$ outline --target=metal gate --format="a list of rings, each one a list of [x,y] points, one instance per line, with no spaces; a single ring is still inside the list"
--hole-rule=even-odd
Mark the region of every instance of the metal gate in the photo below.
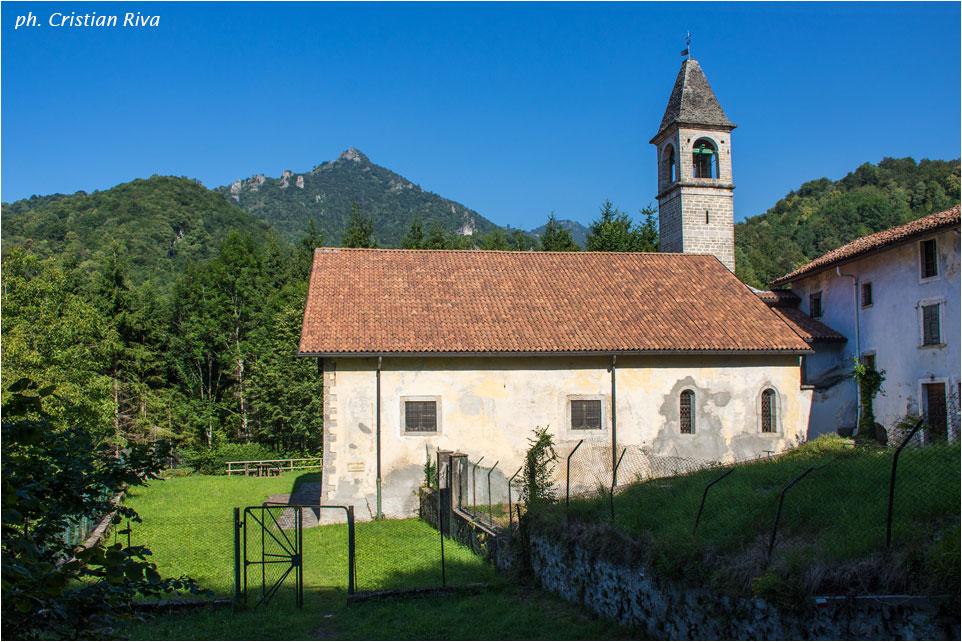
[[[337,506],[274,504],[265,503],[265,505],[234,509],[234,540],[235,562],[234,567],[235,603],[239,605],[257,606],[266,605],[279,594],[292,596],[295,604],[300,609],[303,605],[304,570],[303,533],[305,511],[312,511],[319,517],[322,509],[339,509],[345,511],[348,525],[348,554],[347,583],[349,596],[355,592],[355,547],[353,507]]]

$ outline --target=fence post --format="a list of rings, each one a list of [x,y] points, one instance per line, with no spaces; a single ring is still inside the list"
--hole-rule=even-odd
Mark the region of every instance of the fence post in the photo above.
[[[509,522],[509,532],[510,534],[513,523],[512,506],[511,484],[512,486],[513,481],[522,470],[524,466],[519,467],[518,471],[509,479],[508,484]]]
[[[452,474],[450,452],[442,453],[439,448],[437,453],[438,487],[438,523],[440,538],[441,568],[442,578],[442,586],[446,586],[446,576],[444,542],[444,525],[450,509],[444,510],[451,501],[450,495],[451,491]]]
[[[791,488],[796,483],[812,471],[815,467],[809,467],[800,475],[787,484],[780,492],[769,545],[768,552],[766,558],[766,567],[770,560],[773,550],[775,542],[778,524],[782,507],[784,496],[787,490]]]
[[[240,544],[241,527],[240,512],[240,508],[236,507],[233,509],[234,523],[234,572],[235,594],[235,607],[240,604],[241,596],[241,582],[240,577],[241,567]]]
[[[356,552],[355,541],[355,530],[354,507],[350,504],[347,508],[348,536],[348,595],[354,595],[356,588],[356,563],[355,556]]]
[[[613,496],[617,478],[616,475],[617,470],[627,449],[628,448],[624,448],[615,465],[612,475],[612,484],[610,494],[610,507],[611,519],[614,520],[614,507]]]
[[[697,529],[709,489],[712,486],[726,477],[736,469],[733,467],[723,474],[711,482],[705,487],[702,499],[696,517],[692,533],[694,535]]]
[[[582,444],[584,440],[582,438],[572,450],[567,457],[566,468],[566,487],[565,502],[566,514],[568,510],[570,493],[570,463],[571,459],[574,454]]]
[[[488,508],[489,521],[493,524],[492,505],[491,480],[491,475],[492,473],[500,463],[499,459],[491,468],[488,472],[487,476]]]
[[[924,423],[924,418],[921,418],[909,434],[903,441],[894,453],[890,481],[890,487],[887,516],[886,537],[886,548],[890,548],[891,540],[892,519],[893,513],[897,464],[899,456],[902,450],[922,427]]]
[[[473,513],[476,509],[477,505],[476,498],[476,476],[477,470],[481,463],[485,457],[483,456],[474,464],[474,468],[472,472],[472,504],[471,509]]]

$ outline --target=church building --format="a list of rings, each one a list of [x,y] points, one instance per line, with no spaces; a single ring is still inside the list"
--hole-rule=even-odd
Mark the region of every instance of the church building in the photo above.
[[[315,252],[298,354],[317,360],[323,383],[324,431],[323,503],[354,505],[359,518],[412,516],[427,458],[438,449],[465,452],[473,462],[481,456],[508,474],[520,467],[534,429],[546,426],[562,450],[581,440],[611,449],[629,445],[649,453],[716,461],[742,459],[786,450],[806,438],[812,394],[801,379],[800,359],[811,352],[812,329],[780,314],[734,276],[731,133],[735,126],[726,117],[696,60],[685,60],[674,86],[665,115],[652,142],[656,146],[662,253],[528,252],[319,248]]]

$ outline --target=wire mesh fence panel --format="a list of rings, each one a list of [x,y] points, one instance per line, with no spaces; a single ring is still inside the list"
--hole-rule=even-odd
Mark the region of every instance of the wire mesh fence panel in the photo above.
[[[146,519],[142,522],[130,522],[130,544],[143,545],[153,552],[150,561],[156,563],[158,572],[165,577],[190,576],[203,589],[212,591],[215,597],[232,597],[234,593],[234,524],[231,508],[225,506],[202,517],[161,520]]]

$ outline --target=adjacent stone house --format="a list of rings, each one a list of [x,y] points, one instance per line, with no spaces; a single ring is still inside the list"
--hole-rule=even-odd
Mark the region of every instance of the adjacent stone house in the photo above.
[[[804,438],[808,430],[810,392],[802,389],[800,357],[812,351],[799,335],[713,256],[675,254],[380,250],[321,248],[315,253],[299,355],[318,359],[324,387],[324,503],[354,505],[360,517],[374,517],[379,507],[389,517],[414,515],[417,489],[424,479],[425,454],[439,448],[482,454],[509,470],[519,467],[533,429],[547,425],[557,439],[640,445],[655,453],[714,460],[743,458],[786,449]]]
[[[788,308],[800,323],[820,321],[841,333],[848,341],[823,341],[812,345],[815,353],[804,358],[803,375],[805,382],[813,386],[812,426],[816,433],[839,430],[849,434],[856,425],[860,410],[857,387],[851,375],[855,357],[872,362],[877,369],[885,371],[886,380],[873,405],[877,421],[890,430],[905,416],[927,415],[935,433],[954,440],[959,438],[959,401],[962,384],[960,376],[960,206],[924,217],[913,222],[858,239],[824,255],[773,282],[774,286],[789,286],[791,292],[798,309]]]

